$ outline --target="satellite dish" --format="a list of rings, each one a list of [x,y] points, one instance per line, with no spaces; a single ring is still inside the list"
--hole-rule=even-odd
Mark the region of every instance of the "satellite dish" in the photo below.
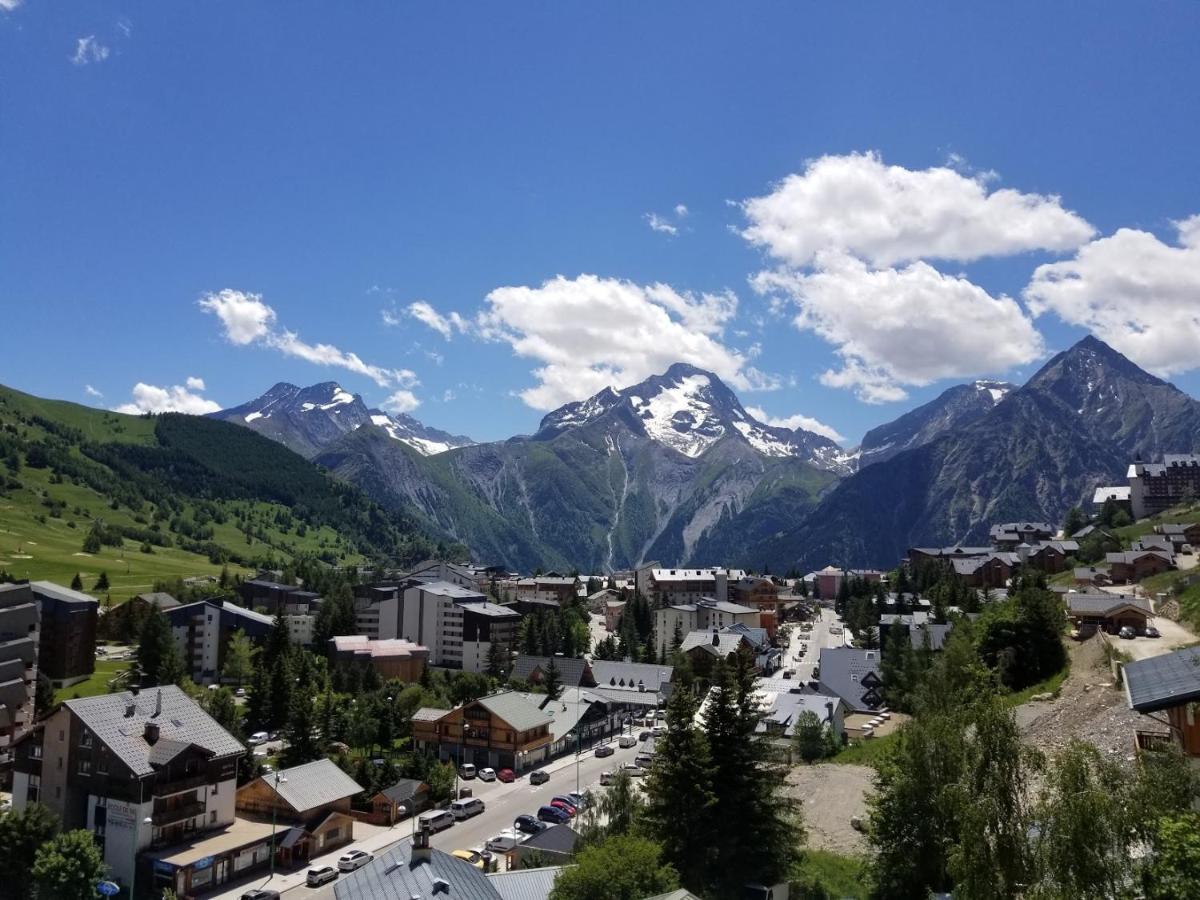
[[[97,884],[96,888],[97,892],[106,897],[113,896],[121,892],[120,886],[110,881],[102,881]]]

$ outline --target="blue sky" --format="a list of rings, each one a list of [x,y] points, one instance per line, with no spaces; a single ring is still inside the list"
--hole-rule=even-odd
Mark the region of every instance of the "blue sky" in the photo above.
[[[34,393],[106,406],[235,406],[283,379],[304,385],[329,379],[436,426],[486,440],[532,431],[546,408],[620,378],[639,380],[677,354],[727,377],[747,404],[776,420],[818,421],[850,442],[956,382],[978,377],[1026,378],[1052,353],[1091,330],[1196,396],[1200,390],[1200,205],[1200,5],[1002,3],[987,12],[960,4],[441,4],[60,3],[0,0],[0,309],[5,337],[0,382]]]

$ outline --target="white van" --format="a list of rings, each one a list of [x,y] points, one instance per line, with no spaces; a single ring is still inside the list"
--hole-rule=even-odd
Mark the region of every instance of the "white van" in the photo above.
[[[256,746],[268,742],[269,738],[269,733],[262,731],[256,732],[251,735],[248,741],[249,745]]]
[[[426,827],[432,832],[435,833],[450,827],[455,823],[456,819],[449,811],[443,810],[433,810],[421,814],[418,818],[418,827],[422,829]]]
[[[459,777],[465,780],[476,778],[476,768],[473,764],[465,763],[460,766],[459,773]]]
[[[631,735],[620,735],[618,742],[620,748],[630,748],[637,745],[637,740],[635,736]]]
[[[467,798],[453,801],[450,806],[450,812],[455,820],[464,820],[484,812],[485,808],[484,802],[478,798]]]

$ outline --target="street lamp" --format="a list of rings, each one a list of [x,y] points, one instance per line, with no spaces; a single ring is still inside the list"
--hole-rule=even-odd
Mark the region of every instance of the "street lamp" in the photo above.
[[[135,900],[136,875],[137,871],[138,839],[138,830],[135,823],[132,845],[132,863],[130,879],[130,900]],[[141,821],[142,824],[152,824],[152,817],[144,817]]]
[[[287,780],[278,769],[274,774],[274,784],[276,795],[272,803],[272,822],[271,845],[271,861],[269,881],[273,880],[275,872],[276,858],[276,847],[275,842],[278,802],[278,789],[280,784],[287,783]]]

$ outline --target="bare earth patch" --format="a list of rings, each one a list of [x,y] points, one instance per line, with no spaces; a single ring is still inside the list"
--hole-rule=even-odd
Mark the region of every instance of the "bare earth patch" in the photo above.
[[[855,816],[865,819],[867,815],[866,796],[873,788],[874,769],[866,766],[830,764],[797,767],[788,774],[787,783],[790,795],[801,800],[808,846],[845,855],[863,855],[867,848],[865,836],[851,827],[850,820]]]
[[[1015,713],[1018,726],[1026,743],[1044,752],[1053,753],[1065,747],[1072,737],[1090,743],[1114,761],[1133,763],[1134,757],[1134,733],[1138,728],[1163,731],[1160,725],[1128,708],[1124,693],[1115,682],[1100,637],[1094,636],[1083,642],[1068,642],[1072,668],[1057,698],[1049,701],[1030,701],[1016,708]]]

